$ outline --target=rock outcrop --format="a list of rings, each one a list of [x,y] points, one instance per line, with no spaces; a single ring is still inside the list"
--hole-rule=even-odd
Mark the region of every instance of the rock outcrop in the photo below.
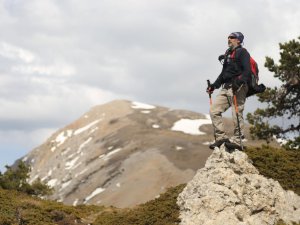
[[[200,169],[179,196],[177,201],[180,208],[181,225],[193,225],[197,224],[206,225],[275,225],[280,218],[288,224],[292,224],[292,221],[296,222],[300,222],[300,197],[293,192],[283,190],[278,182],[260,175],[257,169],[253,166],[245,153],[238,151],[228,153],[223,146],[219,149],[215,150],[208,159],[204,168]]]

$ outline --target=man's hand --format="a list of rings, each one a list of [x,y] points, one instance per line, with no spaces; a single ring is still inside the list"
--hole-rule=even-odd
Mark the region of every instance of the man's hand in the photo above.
[[[212,94],[215,88],[213,87],[215,86],[211,86],[207,87],[206,91],[208,94]]]

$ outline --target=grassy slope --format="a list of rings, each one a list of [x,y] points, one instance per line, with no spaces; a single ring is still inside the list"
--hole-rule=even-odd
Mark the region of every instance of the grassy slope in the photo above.
[[[98,213],[104,210],[104,207],[98,206],[84,206],[76,207],[68,206],[52,201],[41,200],[41,199],[32,197],[28,195],[15,191],[11,191],[0,189],[0,225],[21,224],[25,224],[36,225],[41,224],[45,225],[60,224],[68,225],[66,224],[75,224],[74,221],[78,221],[76,224],[83,224],[80,218],[87,218],[93,214]]]
[[[185,185],[180,185],[170,189],[158,198],[136,207],[132,209],[128,209],[106,208],[98,206],[80,206],[76,207],[68,206],[56,202],[37,199],[24,194],[13,191],[8,191],[0,189],[0,225],[19,224],[29,224],[36,225],[41,224],[45,225],[56,224],[62,225],[75,224],[87,224],[91,223],[94,225],[123,225],[128,224],[133,225],[173,225],[178,224],[179,209],[176,203],[176,199],[178,195],[183,189]],[[300,163],[300,151],[287,151],[264,146],[263,148],[248,148],[246,152],[262,175],[279,181],[283,188],[293,190],[300,196]],[[281,222],[278,222],[278,225],[285,225]]]
[[[158,198],[150,201],[144,204],[140,205],[133,209],[121,210],[115,210],[111,212],[104,213],[100,216],[97,219],[93,224],[98,225],[122,225],[126,224],[143,225],[148,225],[152,224],[161,225],[170,225],[177,224],[181,221],[178,219],[179,215],[179,208],[176,203],[177,197],[182,190],[186,186],[183,184],[176,187],[170,188],[167,192],[163,194]]]

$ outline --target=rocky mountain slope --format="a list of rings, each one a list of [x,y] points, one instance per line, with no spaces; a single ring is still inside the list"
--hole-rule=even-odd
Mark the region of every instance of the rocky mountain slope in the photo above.
[[[130,207],[147,201],[156,197],[168,187],[187,182],[192,179],[198,169],[203,167],[211,152],[207,145],[213,138],[210,120],[207,115],[181,110],[171,110],[167,108],[122,100],[119,100],[95,107],[74,122],[57,131],[44,143],[25,156],[22,160],[31,165],[32,169],[30,176],[30,183],[39,178],[54,188],[54,193],[50,198],[63,202],[70,205],[87,204],[112,205],[118,207]],[[226,128],[232,130],[230,120],[225,119]],[[259,144],[249,141],[251,145]]]
[[[256,168],[253,166],[245,153],[237,151],[228,154],[223,145],[221,148],[214,151],[207,161],[205,167],[199,170],[195,176],[187,185],[183,191],[178,197],[178,204],[181,208],[180,212],[180,216],[182,220],[181,225],[188,225],[200,224],[205,225],[221,225],[225,224],[236,225],[275,225],[280,219],[289,224],[293,222],[300,223],[300,197],[291,191],[284,191],[278,182],[260,175]]]

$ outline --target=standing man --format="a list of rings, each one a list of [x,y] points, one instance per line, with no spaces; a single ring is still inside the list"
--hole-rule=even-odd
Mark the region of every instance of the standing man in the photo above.
[[[242,149],[241,142],[243,135],[244,125],[243,112],[248,90],[248,83],[251,77],[250,55],[246,49],[241,46],[243,42],[244,36],[241,32],[233,32],[228,37],[228,46],[229,48],[224,55],[220,56],[224,61],[222,71],[214,83],[207,88],[207,93],[212,94],[215,89],[222,87],[211,107],[210,114],[215,133],[216,142],[209,146],[212,150],[216,147],[220,147],[224,142],[226,146],[231,146],[231,148]],[[222,114],[232,105],[232,114],[234,125],[234,134],[230,141],[224,130],[224,125],[222,119]]]

